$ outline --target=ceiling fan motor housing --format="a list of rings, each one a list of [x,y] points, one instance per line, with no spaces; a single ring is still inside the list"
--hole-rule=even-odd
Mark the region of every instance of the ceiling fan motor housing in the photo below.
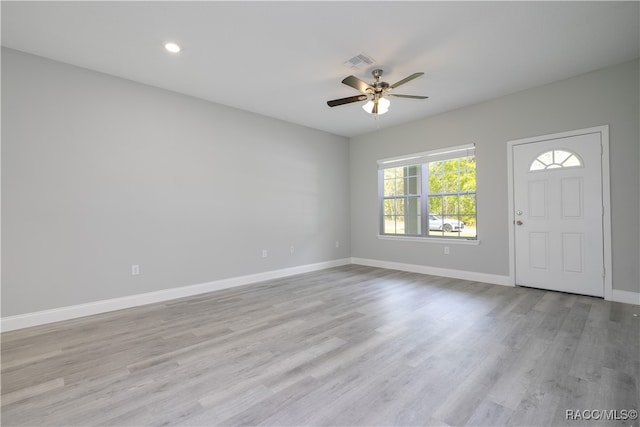
[[[380,69],[376,69],[372,71],[372,76],[376,79],[375,82],[371,85],[374,89],[376,94],[380,94],[385,91],[387,91],[390,87],[390,85],[386,82],[379,81],[382,76],[383,72],[384,71]]]

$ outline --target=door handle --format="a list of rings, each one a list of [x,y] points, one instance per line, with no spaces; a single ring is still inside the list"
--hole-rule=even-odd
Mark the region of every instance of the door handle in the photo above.
[[[516,224],[519,226],[523,225],[523,222],[521,220],[517,220],[519,221],[516,221]]]

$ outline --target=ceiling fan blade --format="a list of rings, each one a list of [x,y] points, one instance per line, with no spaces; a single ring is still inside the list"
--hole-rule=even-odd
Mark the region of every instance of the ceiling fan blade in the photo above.
[[[359,79],[352,75],[351,75],[342,80],[342,83],[349,86],[354,88],[363,93],[367,93],[367,90],[372,91],[376,91],[373,87],[367,83]]]
[[[386,96],[390,96],[402,98],[421,99],[426,99],[429,97],[427,96],[419,96],[411,95],[393,94],[391,93]]]
[[[344,98],[327,101],[327,105],[331,107],[333,107],[350,103],[355,102],[362,101],[368,99],[368,96],[363,94],[364,95],[360,95]]]
[[[419,73],[415,73],[401,80],[390,86],[392,89],[397,87],[408,82],[421,76],[425,73],[422,72],[417,72]]]

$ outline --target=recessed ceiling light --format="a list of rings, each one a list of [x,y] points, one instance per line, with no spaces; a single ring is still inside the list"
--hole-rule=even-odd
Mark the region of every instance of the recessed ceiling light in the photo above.
[[[172,42],[168,42],[164,44],[165,49],[170,52],[173,53],[177,53],[181,51],[181,47],[177,44]]]

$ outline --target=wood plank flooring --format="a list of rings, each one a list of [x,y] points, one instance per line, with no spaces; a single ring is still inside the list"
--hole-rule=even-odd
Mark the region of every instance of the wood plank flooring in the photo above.
[[[1,334],[2,425],[57,425],[314,426],[413,426],[432,425],[469,426],[536,425],[638,425],[638,420],[566,420],[566,410],[617,410],[616,418],[624,418],[623,410],[638,410],[640,318],[632,316],[640,310],[637,306],[609,302],[594,298],[523,288],[514,288],[352,265],[207,294]]]

